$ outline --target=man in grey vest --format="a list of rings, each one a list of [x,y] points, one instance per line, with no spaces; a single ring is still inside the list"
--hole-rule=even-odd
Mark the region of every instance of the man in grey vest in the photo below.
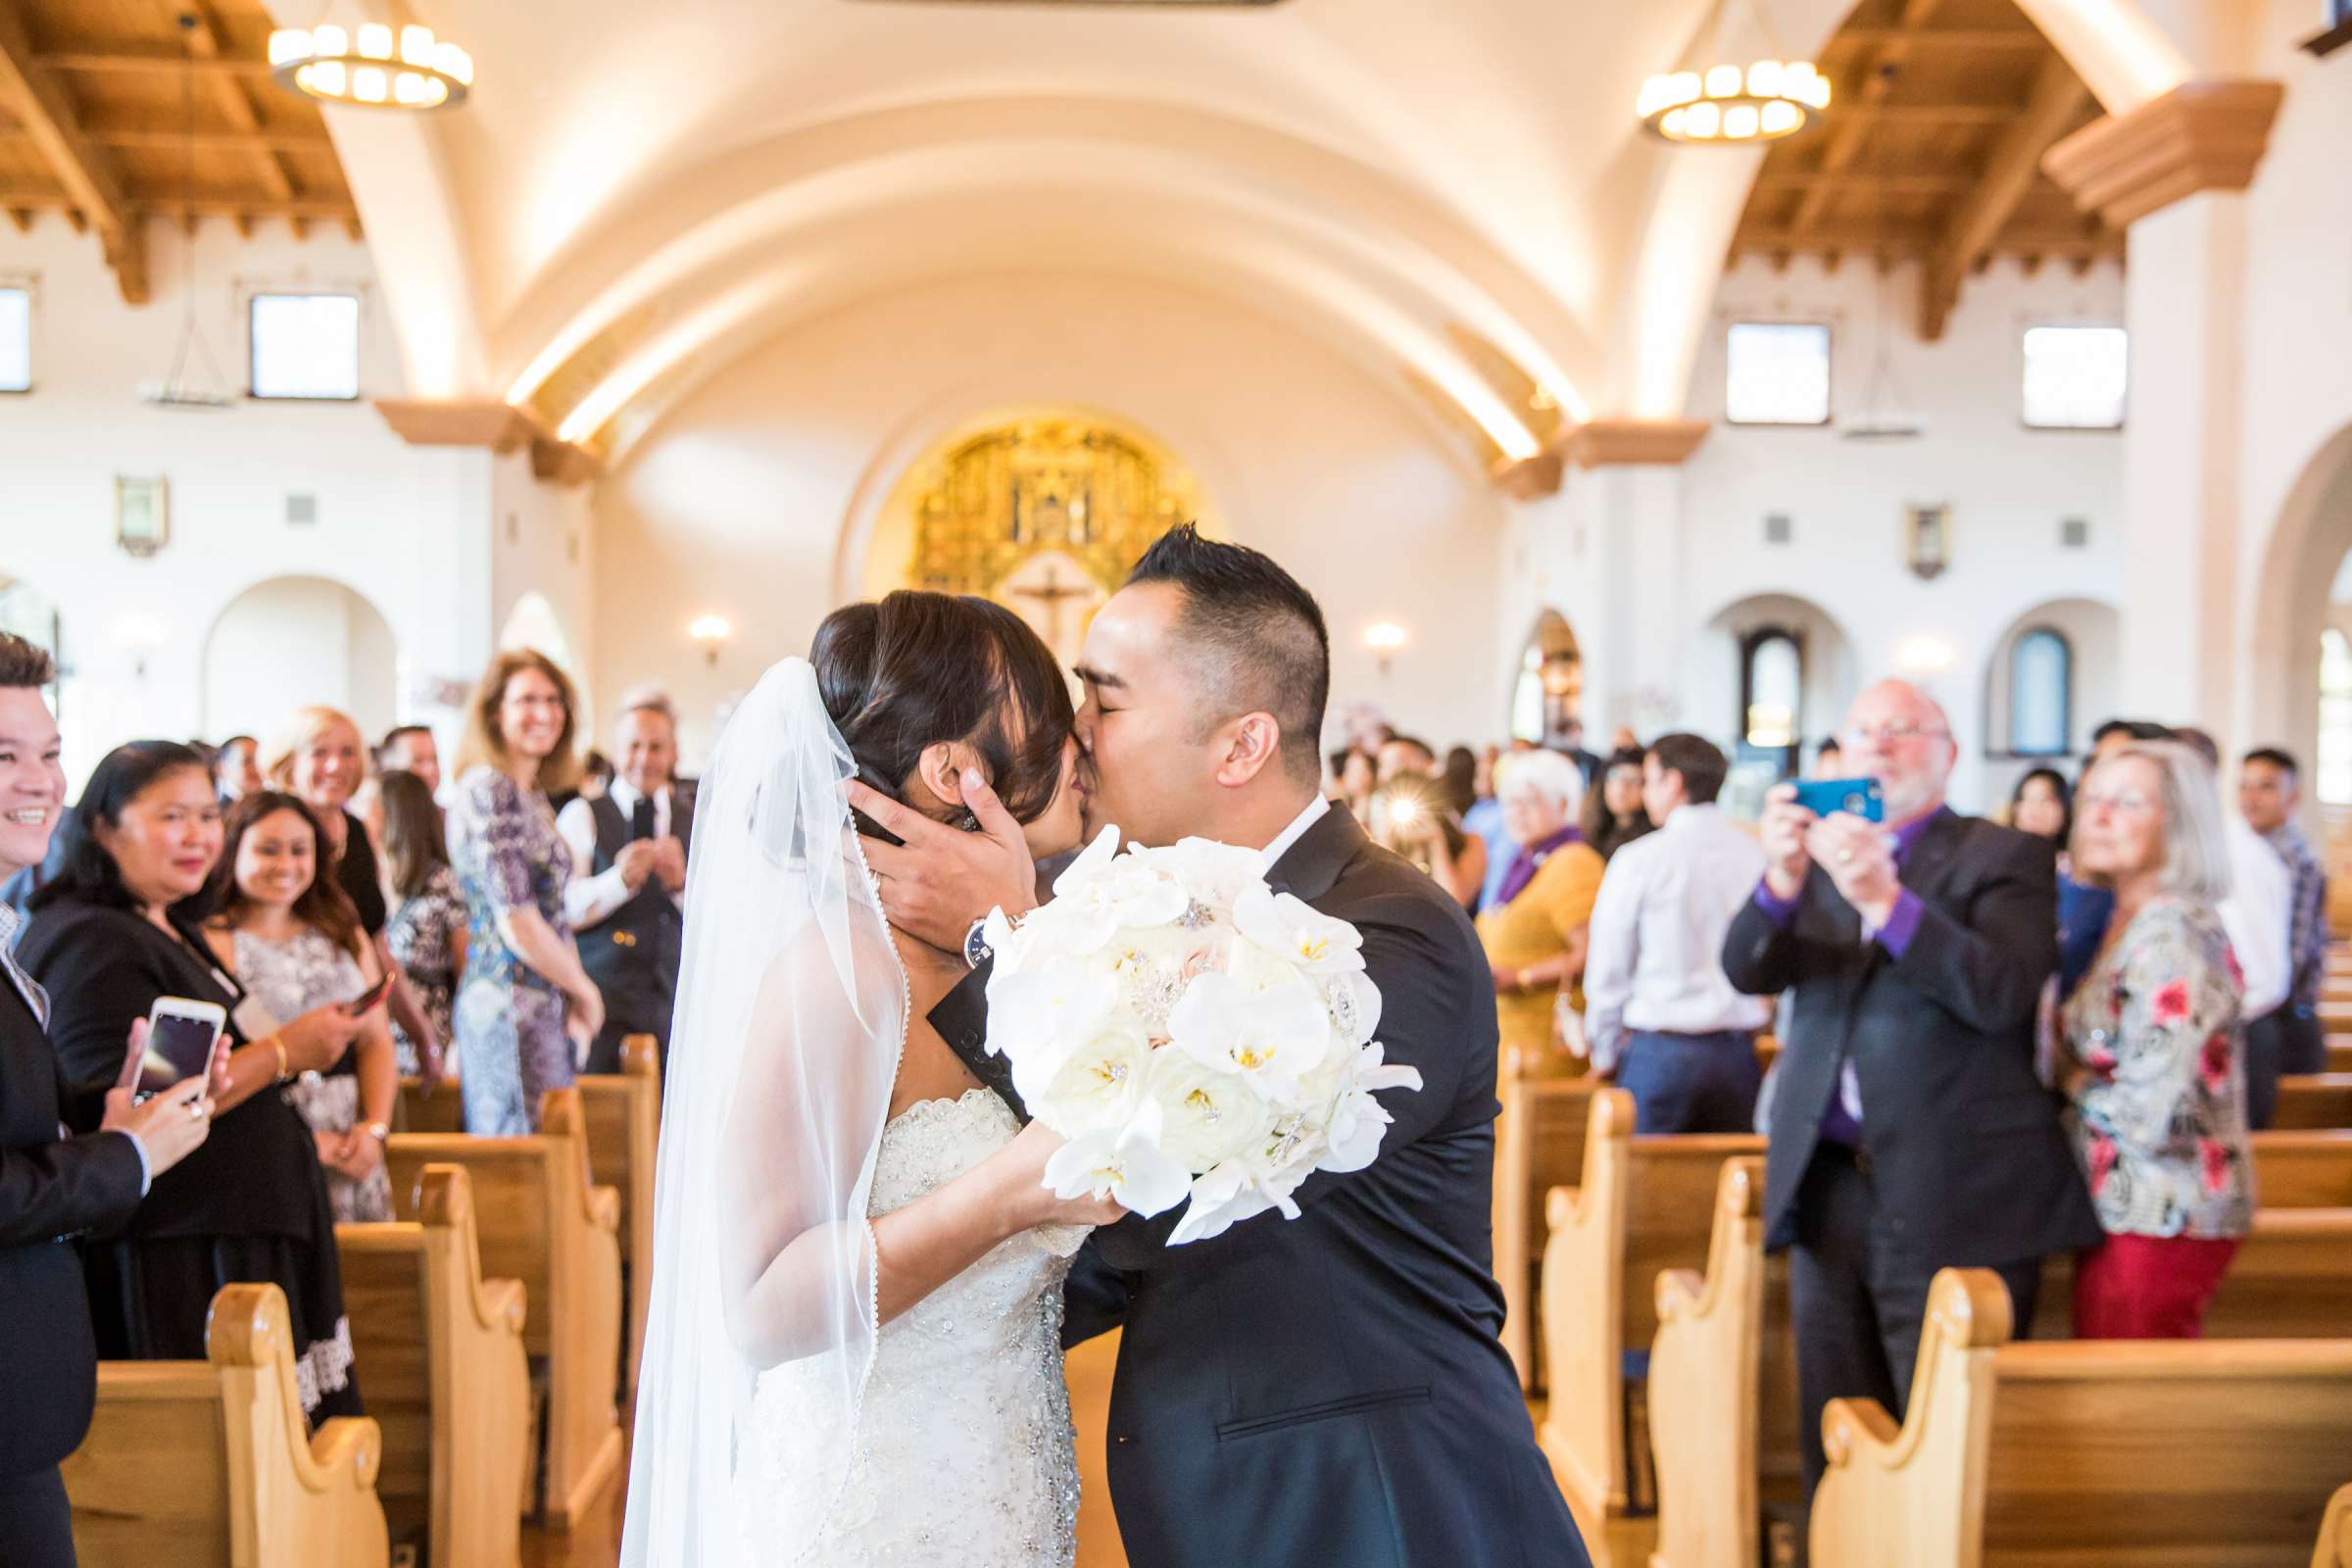
[[[572,875],[564,900],[584,968],[603,994],[607,1017],[582,1068],[589,1073],[618,1072],[621,1041],[632,1034],[652,1034],[665,1057],[681,950],[682,905],[691,830],[692,794],[674,779],[677,755],[675,710],[665,695],[649,691],[626,698],[614,737],[615,779],[604,797],[575,799],[564,807],[557,823],[572,854]]]

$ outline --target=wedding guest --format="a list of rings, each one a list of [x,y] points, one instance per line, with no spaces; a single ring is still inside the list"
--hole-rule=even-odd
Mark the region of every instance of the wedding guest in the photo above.
[[[1438,765],[1435,752],[1427,743],[1415,737],[1396,735],[1380,746],[1377,755],[1377,776],[1380,783],[1385,783],[1397,776],[1408,773],[1426,777],[1434,775]]]
[[[1576,986],[1586,964],[1588,926],[1604,872],[1600,857],[1583,842],[1575,822],[1585,788],[1574,763],[1556,752],[1536,750],[1506,758],[1498,768],[1498,792],[1512,838],[1521,845],[1491,907],[1478,917],[1477,928],[1493,972],[1502,1047],[1519,1049],[1525,1065],[1550,1075],[1574,1075],[1582,1067],[1569,1053],[1555,1048],[1555,1010],[1562,992],[1580,1011],[1584,1001]]]
[[[2239,809],[2246,823],[2275,850],[2289,868],[2292,880],[2289,994],[2280,1013],[2280,1074],[2314,1074],[2326,1071],[2326,1035],[2317,1013],[2328,943],[2326,871],[2321,858],[2296,820],[2301,805],[2299,767],[2293,756],[2275,747],[2250,751],[2240,763]]]
[[[576,800],[560,812],[557,824],[570,853],[571,876],[565,890],[565,913],[578,945],[582,966],[605,1002],[605,1021],[589,1050],[584,1069],[601,1075],[619,1072],[621,1042],[630,1035],[652,1034],[664,1064],[681,956],[683,903],[693,811],[692,795],[676,787],[676,712],[666,697],[651,691],[625,702],[614,735],[617,773],[602,798]]]
[[[2079,1258],[2075,1279],[2075,1333],[2082,1339],[2194,1338],[2239,1241],[2251,1226],[2255,1198],[2246,1119],[2243,1040],[2233,960],[2216,906],[2230,872],[2222,820],[2206,766],[2185,745],[2135,741],[2111,752],[2083,781],[2074,841],[2074,864],[2115,894],[2114,917],[2098,959],[2064,1010],[2064,1091],[2074,1107],[2074,1134],[2106,1241]]]
[[[1478,790],[1479,764],[1477,756],[1468,747],[1457,745],[1448,749],[1437,771],[1447,806],[1459,820],[1476,806],[1480,798]]]
[[[2072,995],[2097,955],[2112,913],[2113,895],[2062,869],[2058,885],[2058,916],[2060,956],[2057,996],[2061,1004]],[[2173,734],[2168,726],[2150,721],[2114,718],[2101,723],[2092,733],[2092,752],[2080,776],[2084,780],[2100,759],[2133,740],[2170,740]],[[2070,859],[2062,848],[2061,860]],[[2060,843],[2071,844],[2071,835]]]
[[[1407,771],[1380,785],[1371,801],[1371,832],[1376,842],[1413,863],[1449,892],[1467,909],[1475,903],[1487,869],[1485,842],[1465,834],[1446,796],[1443,781]]]
[[[1494,793],[1494,778],[1502,750],[1491,745],[1481,752],[1473,784],[1474,803],[1462,813],[1463,828],[1485,843],[1487,870],[1474,908],[1480,911],[1492,906],[1519,847],[1508,834],[1501,806]]]
[[[2071,788],[2063,773],[2052,767],[2038,767],[2025,774],[2015,786],[2009,808],[2009,824],[2013,829],[2055,843],[2063,854],[2071,838],[2073,820]]]
[[[1817,749],[1813,764],[1808,776],[1814,778],[1836,778],[1844,776],[1842,749],[1835,736],[1824,740]]]
[[[0,1559],[15,1568],[74,1568],[70,1508],[58,1466],[85,1436],[93,1409],[97,1354],[77,1249],[82,1236],[108,1234],[129,1221],[152,1184],[207,1141],[215,1108],[203,1074],[135,1104],[127,1089],[75,1090],[64,1083],[47,1031],[49,999],[10,955],[18,926],[15,910],[0,906]],[[24,639],[0,632],[0,881],[45,860],[65,797],[59,731],[40,692],[55,678],[50,655]],[[143,1024],[134,1024],[125,1047],[138,1049]]]
[[[1670,734],[1655,741],[1643,757],[1643,805],[1660,829],[1628,846],[1608,864],[1591,919],[1590,955],[1585,977],[1586,1038],[1594,1065],[1634,1096],[1639,1134],[1749,1132],[1762,1080],[1754,1036],[1771,1021],[1771,1002],[1738,993],[1723,974],[1720,957],[1726,931],[1764,874],[1764,857],[1754,838],[1724,817],[1715,804],[1729,768],[1722,752],[1693,734]]]
[[[1585,729],[1581,718],[1569,717],[1561,728],[1555,747],[1575,764],[1585,787],[1589,791],[1596,785],[1603,760],[1584,746]]]
[[[373,830],[354,805],[367,778],[360,728],[349,716],[329,707],[317,705],[298,710],[264,753],[265,775],[275,788],[294,795],[311,808],[327,836],[326,869],[351,903],[380,964],[390,966],[394,982],[387,1004],[392,1020],[415,1039],[430,1036],[432,1027],[382,940],[390,913]]]
[[[1800,1441],[1807,1494],[1824,1472],[1821,1414],[1830,1398],[1868,1396],[1894,1410],[1906,1407],[1931,1280],[1941,1267],[1993,1268],[2010,1293],[2016,1333],[2031,1327],[2044,1256],[2096,1243],[2100,1232],[2054,1102],[2036,1074],[2035,1017],[2043,987],[2056,963],[2055,858],[2041,842],[1948,809],[1944,795],[1959,753],[1942,710],[1908,682],[1883,681],[1856,698],[1842,731],[1843,766],[1882,784],[1884,824],[1841,812],[1815,818],[1786,783],[1769,792],[1760,832],[1766,875],[1729,926],[1721,961],[1733,987],[1755,998],[1794,991],[1785,1016],[1767,1137],[1766,1246],[1789,1251],[1789,1299],[1798,1360]]]
[[[404,974],[432,1029],[420,1040],[394,1024],[393,1040],[400,1072],[437,1084],[448,1068],[437,1043],[453,1040],[453,1003],[458,976],[464,972],[468,929],[466,908],[447,851],[442,813],[431,792],[419,776],[398,769],[380,775],[385,814],[384,851],[392,909],[385,931],[385,944]]]
[[[1582,809],[1581,829],[1585,842],[1600,855],[1604,862],[1611,861],[1619,849],[1652,831],[1653,824],[1643,808],[1643,752],[1638,749],[1617,752],[1608,758],[1600,775],[1600,787],[1588,792]]]
[[[217,962],[190,912],[222,845],[220,808],[209,772],[196,752],[175,743],[146,740],[119,747],[100,761],[83,789],[62,875],[39,892],[17,956],[51,1000],[50,1031],[67,1082],[113,1082],[122,1068],[126,1034],[166,995],[222,1006],[229,1048],[209,1141],[155,1183],[117,1238],[85,1247],[83,1263],[101,1358],[204,1360],[208,1312],[220,1287],[232,1282],[274,1283],[287,1298],[300,1400],[310,1421],[361,1413],[328,1199],[311,1131],[277,1090],[298,1073],[324,1070],[343,1054],[361,1026],[338,1006],[319,1007],[250,1035],[245,992]]]
[[[2218,909],[2241,977],[2241,1017],[2245,1030],[2245,1076],[2249,1126],[2258,1131],[2268,1127],[2275,1113],[2278,1086],[2285,1052],[2285,1006],[2292,985],[2291,942],[2294,879],[2285,859],[2237,810],[2220,812],[2230,874]],[[2173,735],[2205,761],[2214,791],[2219,792],[2219,748],[2211,735],[2197,727],[2181,726]]]
[[[425,725],[405,724],[396,726],[387,732],[374,754],[378,771],[405,771],[418,778],[436,798],[444,784],[434,732]]]
[[[258,761],[259,744],[253,736],[239,734],[221,743],[214,757],[214,770],[219,793],[224,805],[233,805],[235,801],[267,787]]]
[[[1370,755],[1359,748],[1351,747],[1333,754],[1334,790],[1331,798],[1339,804],[1346,806],[1360,825],[1368,825],[1370,818],[1370,802],[1378,781],[1375,762]]]
[[[225,821],[223,847],[214,872],[205,936],[215,957],[273,1020],[359,1000],[383,972],[347,898],[322,868],[325,831],[307,806],[291,795],[264,790],[241,800]],[[310,1127],[337,1222],[382,1222],[393,1218],[385,1152],[399,1073],[383,1007],[368,1007],[353,1045],[323,1071],[304,1073],[283,1095]]]
[[[487,1137],[536,1132],[545,1091],[569,1086],[605,1019],[601,996],[582,968],[564,910],[571,858],[556,826],[546,791],[569,783],[575,774],[573,695],[568,677],[549,658],[530,649],[510,649],[495,655],[469,705],[458,783],[448,816],[449,848],[469,916],[467,962],[455,1004],[455,1029],[467,1131]]]

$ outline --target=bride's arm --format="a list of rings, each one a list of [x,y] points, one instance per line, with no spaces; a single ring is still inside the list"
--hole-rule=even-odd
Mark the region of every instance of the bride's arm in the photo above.
[[[748,1026],[753,1031],[717,1155],[729,1212],[722,1290],[727,1325],[746,1357],[762,1368],[829,1348],[844,1339],[842,1278],[850,1270],[861,1280],[867,1220],[852,1210],[855,1185],[886,1111],[893,1076],[882,1030],[858,1015],[822,949],[803,946],[780,956],[763,981]],[[1122,1212],[1108,1201],[1061,1201],[1042,1185],[1043,1166],[1060,1140],[1034,1125],[971,1170],[871,1224],[879,1320],[887,1323],[969,1267],[1002,1242],[1039,1224],[1104,1224]]]

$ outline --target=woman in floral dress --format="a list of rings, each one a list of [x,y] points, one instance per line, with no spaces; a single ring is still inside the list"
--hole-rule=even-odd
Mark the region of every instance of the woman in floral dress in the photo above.
[[[383,973],[356,912],[329,870],[330,839],[318,814],[293,795],[267,790],[241,799],[228,817],[213,886],[215,912],[204,932],[215,956],[276,1025],[327,1004],[350,1003],[368,990]],[[378,1222],[393,1218],[385,1151],[397,1089],[397,1071],[385,1009],[380,1002],[368,1010],[350,1049],[322,1072],[304,1072],[281,1090],[284,1098],[311,1128],[336,1222]]]
[[[601,997],[581,966],[563,908],[570,856],[555,825],[546,790],[567,784],[575,769],[573,696],[568,679],[553,662],[533,650],[517,649],[496,655],[471,703],[458,789],[448,816],[451,855],[468,913],[467,962],[453,1009],[466,1130],[482,1137],[536,1132],[544,1092],[568,1086],[604,1019]]]
[[[2077,795],[2072,862],[2077,875],[2113,889],[2116,903],[2103,948],[2064,1008],[2062,1086],[2074,1105],[2073,1131],[2108,1242],[2078,1261],[2074,1324],[2079,1338],[2194,1338],[2252,1215],[2256,1200],[2247,1132],[2240,974],[2215,906],[2228,890],[2229,867],[2214,775],[2199,757],[2178,743],[2141,741],[2100,762]]]

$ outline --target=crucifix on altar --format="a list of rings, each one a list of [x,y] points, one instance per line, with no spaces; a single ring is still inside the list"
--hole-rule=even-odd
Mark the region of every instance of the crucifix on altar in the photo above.
[[[1053,649],[1057,660],[1065,666],[1076,662],[1091,614],[1108,596],[1100,584],[1059,552],[1045,551],[1029,557],[998,585],[995,596],[1014,609]]]

